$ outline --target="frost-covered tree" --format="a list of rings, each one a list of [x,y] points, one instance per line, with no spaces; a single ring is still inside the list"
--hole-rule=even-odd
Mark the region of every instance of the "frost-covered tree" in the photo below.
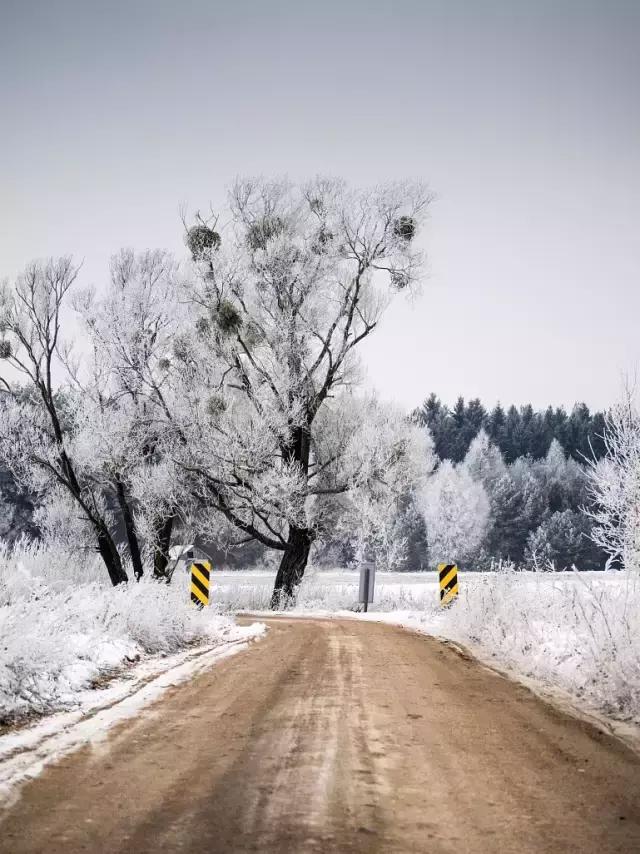
[[[62,324],[67,295],[77,273],[68,259],[31,266],[16,283],[3,289],[3,355],[7,362],[28,380],[27,390],[6,383],[0,423],[0,451],[12,470],[40,499],[36,522],[45,535],[82,548],[97,545],[114,584],[128,579],[122,560],[121,536],[123,532],[134,574],[139,580],[146,556],[153,559],[155,576],[162,576],[167,563],[171,532],[176,512],[176,481],[172,471],[166,435],[175,401],[175,387],[169,380],[171,351],[178,332],[181,315],[175,263],[165,252],[136,253],[126,250],[113,257],[109,283],[98,299],[91,291],[76,294],[75,305],[85,324],[85,340],[78,354],[62,337]]]
[[[532,566],[544,566],[552,562],[558,567],[576,564],[579,568],[599,568],[602,564],[602,554],[588,539],[591,523],[580,511],[588,499],[585,467],[566,455],[558,441],[553,439],[544,458],[519,457],[512,465],[506,465],[498,448],[491,443],[483,430],[470,445],[463,464],[474,480],[485,485],[491,506],[491,520],[483,550],[488,558],[507,559]]]
[[[442,463],[437,470],[428,480],[423,490],[421,503],[426,525],[430,562],[433,567],[441,562],[464,564],[472,560],[484,541],[490,524],[490,502],[482,482],[474,481],[464,464],[456,466],[447,460]]]
[[[590,494],[592,505],[587,512],[594,522],[592,534],[594,542],[608,554],[608,564],[621,566],[629,570],[637,571],[640,567],[640,415],[635,406],[632,395],[628,393],[625,401],[615,406],[607,416],[604,433],[604,441],[607,453],[604,458],[593,462],[590,468]]]
[[[564,410],[548,408],[544,413],[534,411],[531,405],[509,407],[507,412],[498,404],[489,414],[477,400],[466,403],[460,397],[451,411],[432,394],[414,415],[432,431],[436,450],[441,459],[459,460],[467,448],[463,463],[474,481],[483,483],[491,504],[490,524],[482,547],[483,559],[509,559],[519,563],[526,559],[531,564],[531,552],[527,544],[534,534],[538,551],[545,534],[552,538],[549,549],[561,559],[559,526],[564,526],[568,543],[572,538],[570,527],[578,524],[575,514],[590,503],[583,449],[591,447],[596,458],[602,455],[603,443],[600,428],[602,413],[591,414],[585,405],[575,405],[569,417]],[[599,566],[602,557],[598,550],[581,541],[572,561],[581,566]],[[551,524],[551,518],[569,511],[572,515],[557,516]],[[581,528],[590,529],[586,521]]]
[[[551,444],[545,458],[532,464],[541,479],[547,494],[547,501],[550,513],[560,512],[567,509],[577,510],[588,502],[587,480],[587,469],[573,458],[566,456],[562,446],[555,438]]]
[[[168,431],[174,420],[174,409],[178,406],[171,360],[175,343],[180,334],[182,313],[177,282],[177,267],[170,254],[158,250],[139,253],[123,250],[112,258],[109,283],[99,298],[90,290],[76,298],[76,307],[82,316],[92,350],[91,370],[72,371],[77,386],[86,402],[87,416],[84,424],[89,448],[93,444],[95,465],[100,468],[118,503],[136,576],[142,575],[143,545],[145,541],[152,556],[155,576],[163,577],[167,564],[172,531],[179,510],[173,496],[175,480],[165,445]],[[176,440],[176,430],[171,430],[172,439]]]
[[[491,492],[491,501],[493,524],[488,543],[488,551],[491,556],[500,559],[509,559],[519,564],[523,561],[527,538],[530,532],[538,527],[548,515],[548,508],[545,488],[532,463],[528,458],[520,458],[508,467],[504,475],[497,480]]]
[[[343,444],[335,442],[335,437],[345,430],[344,450],[341,475],[336,471],[334,476],[342,480],[348,478],[349,488],[343,493],[342,508],[336,528],[338,532],[350,538],[357,559],[366,555],[376,558],[379,565],[385,569],[398,568],[407,555],[408,539],[404,527],[419,488],[434,466],[432,442],[428,432],[408,422],[400,411],[390,406],[383,406],[374,399],[360,399],[354,421],[326,433],[333,436],[336,449]],[[326,534],[330,529],[326,523],[319,529]],[[329,509],[331,502],[325,499],[322,504]]]
[[[485,430],[481,429],[471,443],[464,459],[464,464],[472,479],[483,484],[490,493],[496,483],[506,472],[506,466],[499,448],[491,442]]]
[[[351,496],[350,511],[369,521],[395,493],[394,478],[411,459],[417,429],[353,394],[358,378],[356,349],[373,331],[393,295],[410,287],[419,275],[421,259],[414,240],[430,196],[419,184],[394,184],[367,190],[352,190],[340,181],[318,179],[300,187],[285,181],[246,180],[237,182],[230,195],[229,225],[223,230],[201,220],[186,233],[196,272],[188,294],[194,314],[194,335],[186,343],[184,387],[201,388],[193,402],[211,426],[201,432],[197,419],[186,426],[189,438],[180,464],[191,479],[192,493],[221,514],[236,532],[282,553],[274,590],[274,603],[282,593],[290,596],[303,576],[312,543],[320,536],[327,510],[341,496]]]
[[[525,564],[532,569],[546,569],[552,566],[559,571],[573,566],[582,570],[597,570],[603,568],[603,555],[594,545],[590,537],[592,528],[590,520],[584,513],[576,510],[565,509],[555,512],[534,531],[529,534],[525,555]]]
[[[26,390],[18,387],[5,377],[2,381],[5,393],[0,411],[0,455],[17,479],[28,486],[34,494],[43,496],[46,505],[57,513],[62,506],[74,508],[66,516],[78,520],[100,554],[114,585],[127,580],[114,533],[113,522],[101,483],[94,479],[92,468],[87,469],[82,461],[86,458],[74,428],[82,401],[72,395],[60,376],[65,374],[61,323],[65,299],[78,273],[68,257],[57,260],[29,265],[13,284],[5,282],[0,293],[0,325],[3,335],[0,345],[0,355],[27,384]]]

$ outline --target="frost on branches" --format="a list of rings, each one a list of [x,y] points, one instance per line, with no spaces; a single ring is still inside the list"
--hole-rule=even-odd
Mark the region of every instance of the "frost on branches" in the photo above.
[[[474,480],[464,465],[455,466],[448,460],[443,462],[426,484],[422,493],[422,505],[427,531],[430,564],[434,566],[440,563],[463,563],[472,558],[483,542],[489,527],[490,515],[489,499],[482,483]]]
[[[80,549],[98,550],[114,586],[128,579],[129,566],[138,580],[151,564],[155,577],[169,577],[168,554],[177,529],[191,541],[196,536],[225,548],[254,541],[281,554],[273,601],[290,598],[303,575],[312,545],[341,530],[353,539],[356,553],[375,552],[392,561],[403,540],[397,536],[399,514],[433,463],[425,433],[396,411],[358,393],[357,345],[372,333],[393,296],[417,282],[422,261],[415,238],[431,198],[421,185],[393,184],[368,190],[352,190],[339,181],[317,180],[305,185],[251,180],[238,182],[231,192],[223,228],[199,218],[185,236],[192,260],[183,269],[165,252],[121,252],[113,258],[108,285],[98,296],[85,290],[68,299],[77,272],[69,259],[34,264],[2,292],[0,357],[12,367],[4,381],[0,417],[0,457],[37,499],[39,529],[49,538]],[[83,347],[74,349],[64,332],[68,309],[75,308],[84,326]]]
[[[89,442],[91,431],[98,429],[98,455],[119,509],[135,574],[142,576],[144,556],[153,563],[153,575],[165,577],[172,534],[179,512],[178,486],[171,462],[171,440],[178,440],[172,425],[172,410],[177,406],[170,359],[184,321],[176,262],[166,252],[156,251],[136,254],[123,250],[112,259],[110,282],[106,294],[98,301],[91,292],[84,293],[75,302],[83,318],[93,348],[94,364],[100,366],[82,392],[94,402],[86,424]]]
[[[11,385],[3,378],[4,394],[0,432],[0,452],[4,460],[19,481],[25,482],[36,495],[41,495],[55,507],[58,497],[71,501],[84,529],[90,535],[103,560],[114,585],[128,579],[115,541],[101,485],[75,459],[70,437],[78,403],[56,379],[64,359],[61,331],[63,302],[76,277],[77,271],[68,257],[45,264],[33,263],[17,280],[13,288],[5,284],[0,295],[0,323],[3,331],[2,356],[27,384],[23,387]]]
[[[274,605],[283,596],[290,597],[303,576],[312,543],[322,536],[325,521],[347,498],[348,512],[366,521],[381,514],[372,510],[396,500],[396,482],[407,478],[401,473],[409,460],[416,460],[411,443],[419,441],[417,429],[370,403],[357,400],[354,389],[358,381],[356,346],[374,330],[392,295],[411,286],[418,278],[421,262],[414,239],[430,198],[423,187],[404,183],[355,192],[338,181],[317,180],[304,186],[250,179],[236,183],[230,198],[229,226],[219,232],[215,223],[200,221],[186,233],[196,272],[188,290],[199,340],[185,341],[183,388],[189,387],[199,416],[184,424],[186,438],[178,458],[196,500],[222,514],[238,541],[254,540],[282,553],[274,590]]]
[[[134,493],[134,487],[158,461],[158,411],[163,407],[163,357],[171,344],[178,314],[174,263],[163,253],[144,253],[138,257],[125,251],[113,259],[110,284],[103,299],[97,302],[88,292],[79,296],[76,305],[85,320],[90,351],[77,354],[63,336],[69,292],[77,273],[69,259],[32,264],[12,286],[5,285],[2,292],[2,356],[26,386],[4,380],[0,425],[0,454],[17,479],[39,499],[38,519],[42,533],[68,546],[98,550],[114,586],[128,579],[119,534],[124,529],[134,575],[142,577],[144,549],[156,552],[171,501],[165,496],[161,514],[155,506],[157,524],[145,544],[140,541],[138,521],[149,515],[148,503]]]
[[[635,407],[632,394],[627,392],[626,400],[615,406],[607,416],[604,437],[607,455],[591,465],[590,475],[591,497],[594,508],[588,512],[595,523],[592,534],[593,539],[609,555],[608,564],[636,572],[640,569],[640,415]]]

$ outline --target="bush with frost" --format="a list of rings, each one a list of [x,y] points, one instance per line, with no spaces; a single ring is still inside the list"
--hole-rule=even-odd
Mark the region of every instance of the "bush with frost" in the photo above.
[[[59,547],[47,547],[34,543],[21,543],[12,551],[0,546],[0,721],[33,712],[43,712],[74,704],[79,691],[89,687],[96,678],[146,654],[169,654],[194,643],[218,644],[232,639],[236,630],[231,619],[217,615],[212,609],[202,611],[190,605],[187,578],[175,578],[171,586],[145,578],[138,584],[113,588],[92,565],[96,559],[89,553],[84,563]]]

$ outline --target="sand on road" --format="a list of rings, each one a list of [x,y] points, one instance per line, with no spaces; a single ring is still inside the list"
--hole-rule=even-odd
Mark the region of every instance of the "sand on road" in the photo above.
[[[532,693],[436,640],[393,627],[356,620],[272,620],[265,639],[169,692],[140,716],[114,729],[105,741],[65,757],[23,788],[20,799],[0,817],[0,853],[15,854],[198,852],[403,852],[513,854],[640,852],[640,758],[616,740],[540,701]]]

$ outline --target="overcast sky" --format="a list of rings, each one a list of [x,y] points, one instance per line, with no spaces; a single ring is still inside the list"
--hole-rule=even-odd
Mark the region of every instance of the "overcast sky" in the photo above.
[[[459,393],[493,402],[609,405],[619,393],[621,373],[634,371],[640,361],[640,1],[636,0],[467,0],[260,2],[200,0],[121,0],[75,2],[0,0],[0,276],[12,275],[33,257],[70,253],[85,259],[82,280],[100,285],[111,253],[121,246],[164,247],[183,253],[179,205],[194,209],[222,201],[225,188],[236,174],[340,175],[357,184],[407,176],[426,179],[438,196],[422,239],[429,254],[429,273],[418,300],[397,302],[363,352],[371,384],[404,406],[415,406],[432,390],[451,403]]]

